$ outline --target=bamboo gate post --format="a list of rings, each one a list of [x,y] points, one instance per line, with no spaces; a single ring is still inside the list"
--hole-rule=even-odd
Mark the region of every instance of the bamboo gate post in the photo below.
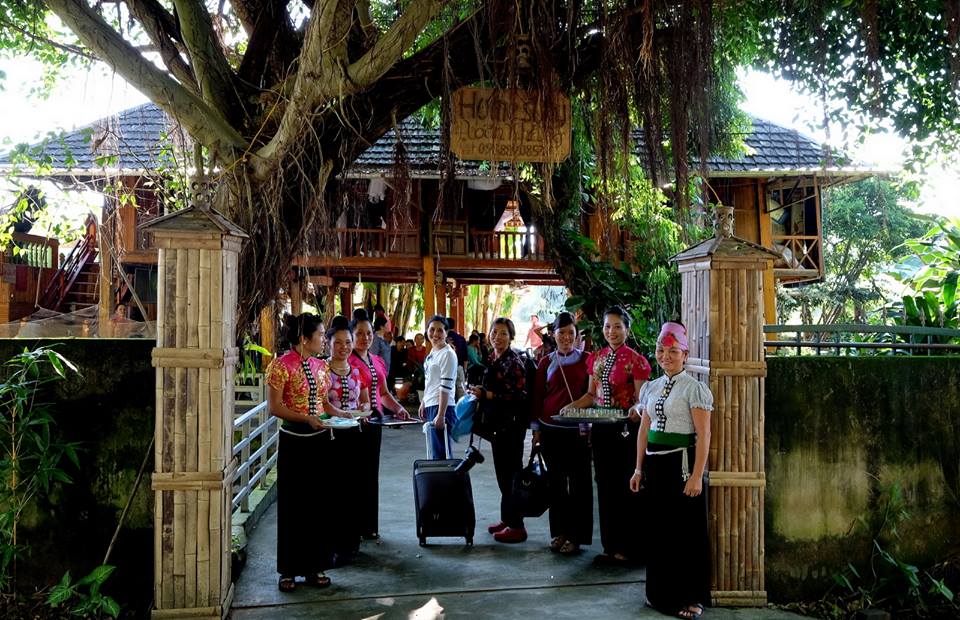
[[[711,417],[709,516],[712,567],[711,594],[715,606],[765,606],[767,600],[764,577],[764,385],[766,370],[763,347],[764,274],[777,254],[761,246],[733,236],[733,207],[719,207],[715,236],[673,257],[682,277],[682,320],[688,329],[689,351],[687,371],[709,385],[714,397],[714,410]]]
[[[155,600],[152,618],[224,618],[229,612],[233,591],[231,581],[231,517],[232,481],[237,465],[232,458],[232,425],[234,402],[234,372],[239,353],[235,345],[238,253],[247,234],[206,205],[204,198],[195,198],[191,206],[143,225],[152,233],[159,251],[157,345],[151,356],[156,373],[155,472],[153,478],[155,526],[154,573]]]

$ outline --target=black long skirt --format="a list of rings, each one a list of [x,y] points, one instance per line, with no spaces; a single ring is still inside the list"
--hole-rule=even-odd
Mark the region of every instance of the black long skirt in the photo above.
[[[378,533],[379,493],[379,477],[382,434],[382,427],[378,424],[363,424],[359,436],[358,496],[358,520],[360,532],[363,536],[369,536]]]
[[[332,562],[334,545],[334,528],[324,526],[325,516],[335,504],[331,495],[322,491],[322,482],[332,463],[330,433],[329,431],[311,436],[301,436],[280,432],[277,471],[277,571],[284,576],[309,576],[329,568]]]
[[[566,428],[547,426],[541,422],[541,449],[547,469],[551,502],[549,511],[550,537],[563,536],[576,545],[592,545],[593,521],[593,484],[591,474],[591,459],[590,450],[586,437],[581,436],[578,428]]]
[[[629,482],[636,465],[636,446],[639,424],[628,422],[624,424],[592,424],[591,438],[594,472],[597,488],[600,535],[603,551],[608,554],[621,554],[638,563],[643,563],[646,554],[641,537],[637,535],[637,524],[646,522],[646,492],[634,494],[630,491]]]
[[[363,475],[362,460],[363,445],[366,429],[354,428],[334,430],[330,446],[333,459],[331,473],[327,478],[330,491],[336,499],[335,505],[339,523],[337,527],[338,533],[333,549],[334,554],[333,566],[341,566],[348,562],[359,550],[361,530],[360,524],[363,490],[362,479]]]
[[[710,601],[710,555],[707,525],[708,481],[705,474],[702,493],[696,497],[689,497],[683,494],[685,483],[682,477],[682,452],[645,456],[645,483],[648,494],[648,514],[642,525],[647,548],[646,594],[648,603],[662,613],[674,615],[681,609],[694,604],[708,605]],[[688,462],[692,469],[695,459],[695,446],[688,449]]]

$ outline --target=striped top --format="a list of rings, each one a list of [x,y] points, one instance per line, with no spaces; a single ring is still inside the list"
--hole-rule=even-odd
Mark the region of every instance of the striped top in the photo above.
[[[458,365],[456,353],[451,346],[448,345],[438,351],[431,350],[424,362],[425,389],[424,398],[424,407],[435,406],[439,404],[440,394],[442,390],[447,392],[449,396],[447,401],[450,406],[454,406],[454,389]]]

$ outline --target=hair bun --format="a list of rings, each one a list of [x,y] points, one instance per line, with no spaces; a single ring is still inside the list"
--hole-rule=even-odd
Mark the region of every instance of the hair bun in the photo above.
[[[354,322],[357,323],[371,320],[370,319],[366,309],[361,307],[354,309],[352,316]]]
[[[347,318],[341,315],[336,315],[333,319],[331,323],[331,329],[338,331],[340,330],[349,329],[349,322]]]

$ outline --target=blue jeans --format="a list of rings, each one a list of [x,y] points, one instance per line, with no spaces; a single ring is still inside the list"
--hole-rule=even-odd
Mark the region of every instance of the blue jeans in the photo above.
[[[453,444],[452,440],[449,436],[449,429],[453,426],[456,421],[456,417],[455,410],[453,405],[448,405],[446,411],[444,418],[446,427],[446,438],[447,448],[445,451],[442,437],[444,433],[436,429],[433,425],[433,421],[437,414],[439,405],[425,407],[424,412],[424,418],[427,425],[426,430],[428,450],[428,458],[433,460],[452,458],[453,450]]]

